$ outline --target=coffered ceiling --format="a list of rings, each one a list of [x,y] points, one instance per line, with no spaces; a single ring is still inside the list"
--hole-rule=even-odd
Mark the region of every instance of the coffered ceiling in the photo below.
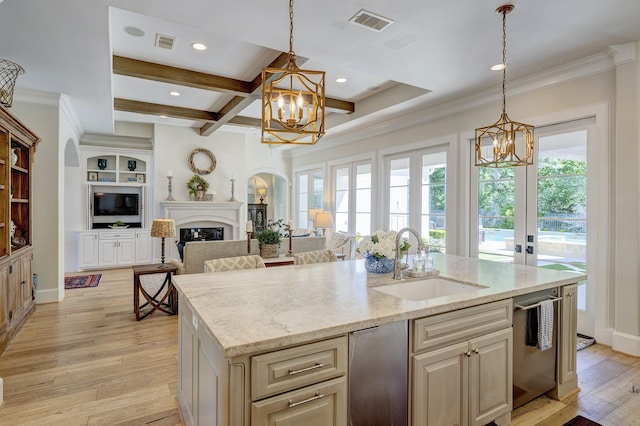
[[[0,5],[0,56],[23,65],[27,73],[18,78],[16,95],[33,90],[66,94],[85,133],[112,134],[115,121],[157,123],[189,127],[205,137],[218,129],[259,133],[260,103],[260,73],[264,66],[284,63],[289,45],[287,0],[135,0],[4,0]],[[401,115],[494,88],[499,91],[501,75],[488,69],[501,60],[501,18],[494,10],[503,2],[492,0],[394,0],[296,0],[294,8],[294,48],[301,68],[327,71],[326,91],[331,112],[327,115],[327,140],[337,133],[377,125]],[[508,80],[514,80],[605,51],[608,46],[640,40],[640,0],[520,0],[507,18]],[[361,8],[394,21],[380,33],[349,21]],[[202,52],[193,49],[192,42],[203,42],[208,48]],[[159,37],[172,48],[156,46]],[[336,83],[338,77],[347,78],[346,83]]]

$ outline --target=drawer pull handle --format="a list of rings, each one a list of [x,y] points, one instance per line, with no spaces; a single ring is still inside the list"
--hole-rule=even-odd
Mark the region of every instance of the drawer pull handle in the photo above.
[[[289,408],[291,408],[304,404],[323,398],[326,395],[316,392],[314,396],[304,400],[298,402],[294,402],[291,400],[289,400],[288,405]]]
[[[317,363],[313,366],[297,370],[292,370],[290,369],[288,374],[290,375],[294,375],[312,370],[322,368],[326,365],[323,363]]]

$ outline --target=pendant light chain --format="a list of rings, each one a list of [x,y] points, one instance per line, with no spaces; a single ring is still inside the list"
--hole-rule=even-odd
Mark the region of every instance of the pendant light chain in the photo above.
[[[503,41],[503,50],[502,52],[503,56],[502,85],[502,114],[505,115],[506,113],[506,70],[507,66],[506,59],[506,15],[509,11],[505,8],[502,9],[503,19],[503,24],[502,28],[503,34],[502,33]]]
[[[295,53],[293,50],[293,23],[294,15],[293,4],[293,0],[289,0],[289,13],[290,23],[289,28],[290,34],[289,45],[290,43],[289,52],[290,56],[295,57]]]

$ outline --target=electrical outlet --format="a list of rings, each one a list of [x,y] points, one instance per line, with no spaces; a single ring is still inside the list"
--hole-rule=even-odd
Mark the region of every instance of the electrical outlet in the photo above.
[[[632,384],[631,388],[631,392],[634,393],[640,393],[640,387],[638,385],[634,384]]]

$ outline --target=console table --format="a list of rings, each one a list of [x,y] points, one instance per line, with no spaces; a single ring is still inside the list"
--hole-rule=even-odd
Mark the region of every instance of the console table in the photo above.
[[[136,315],[136,320],[140,320],[157,310],[173,315],[177,314],[178,308],[177,292],[172,283],[171,279],[171,275],[177,271],[178,267],[172,263],[166,264],[137,265],[132,267],[134,276],[133,284],[134,300],[134,311]],[[159,288],[152,294],[145,289],[141,284],[140,279],[141,275],[149,275],[151,274],[165,274],[164,280]],[[146,301],[140,306],[140,294],[142,294]],[[148,306],[152,308],[145,312],[142,309]]]

